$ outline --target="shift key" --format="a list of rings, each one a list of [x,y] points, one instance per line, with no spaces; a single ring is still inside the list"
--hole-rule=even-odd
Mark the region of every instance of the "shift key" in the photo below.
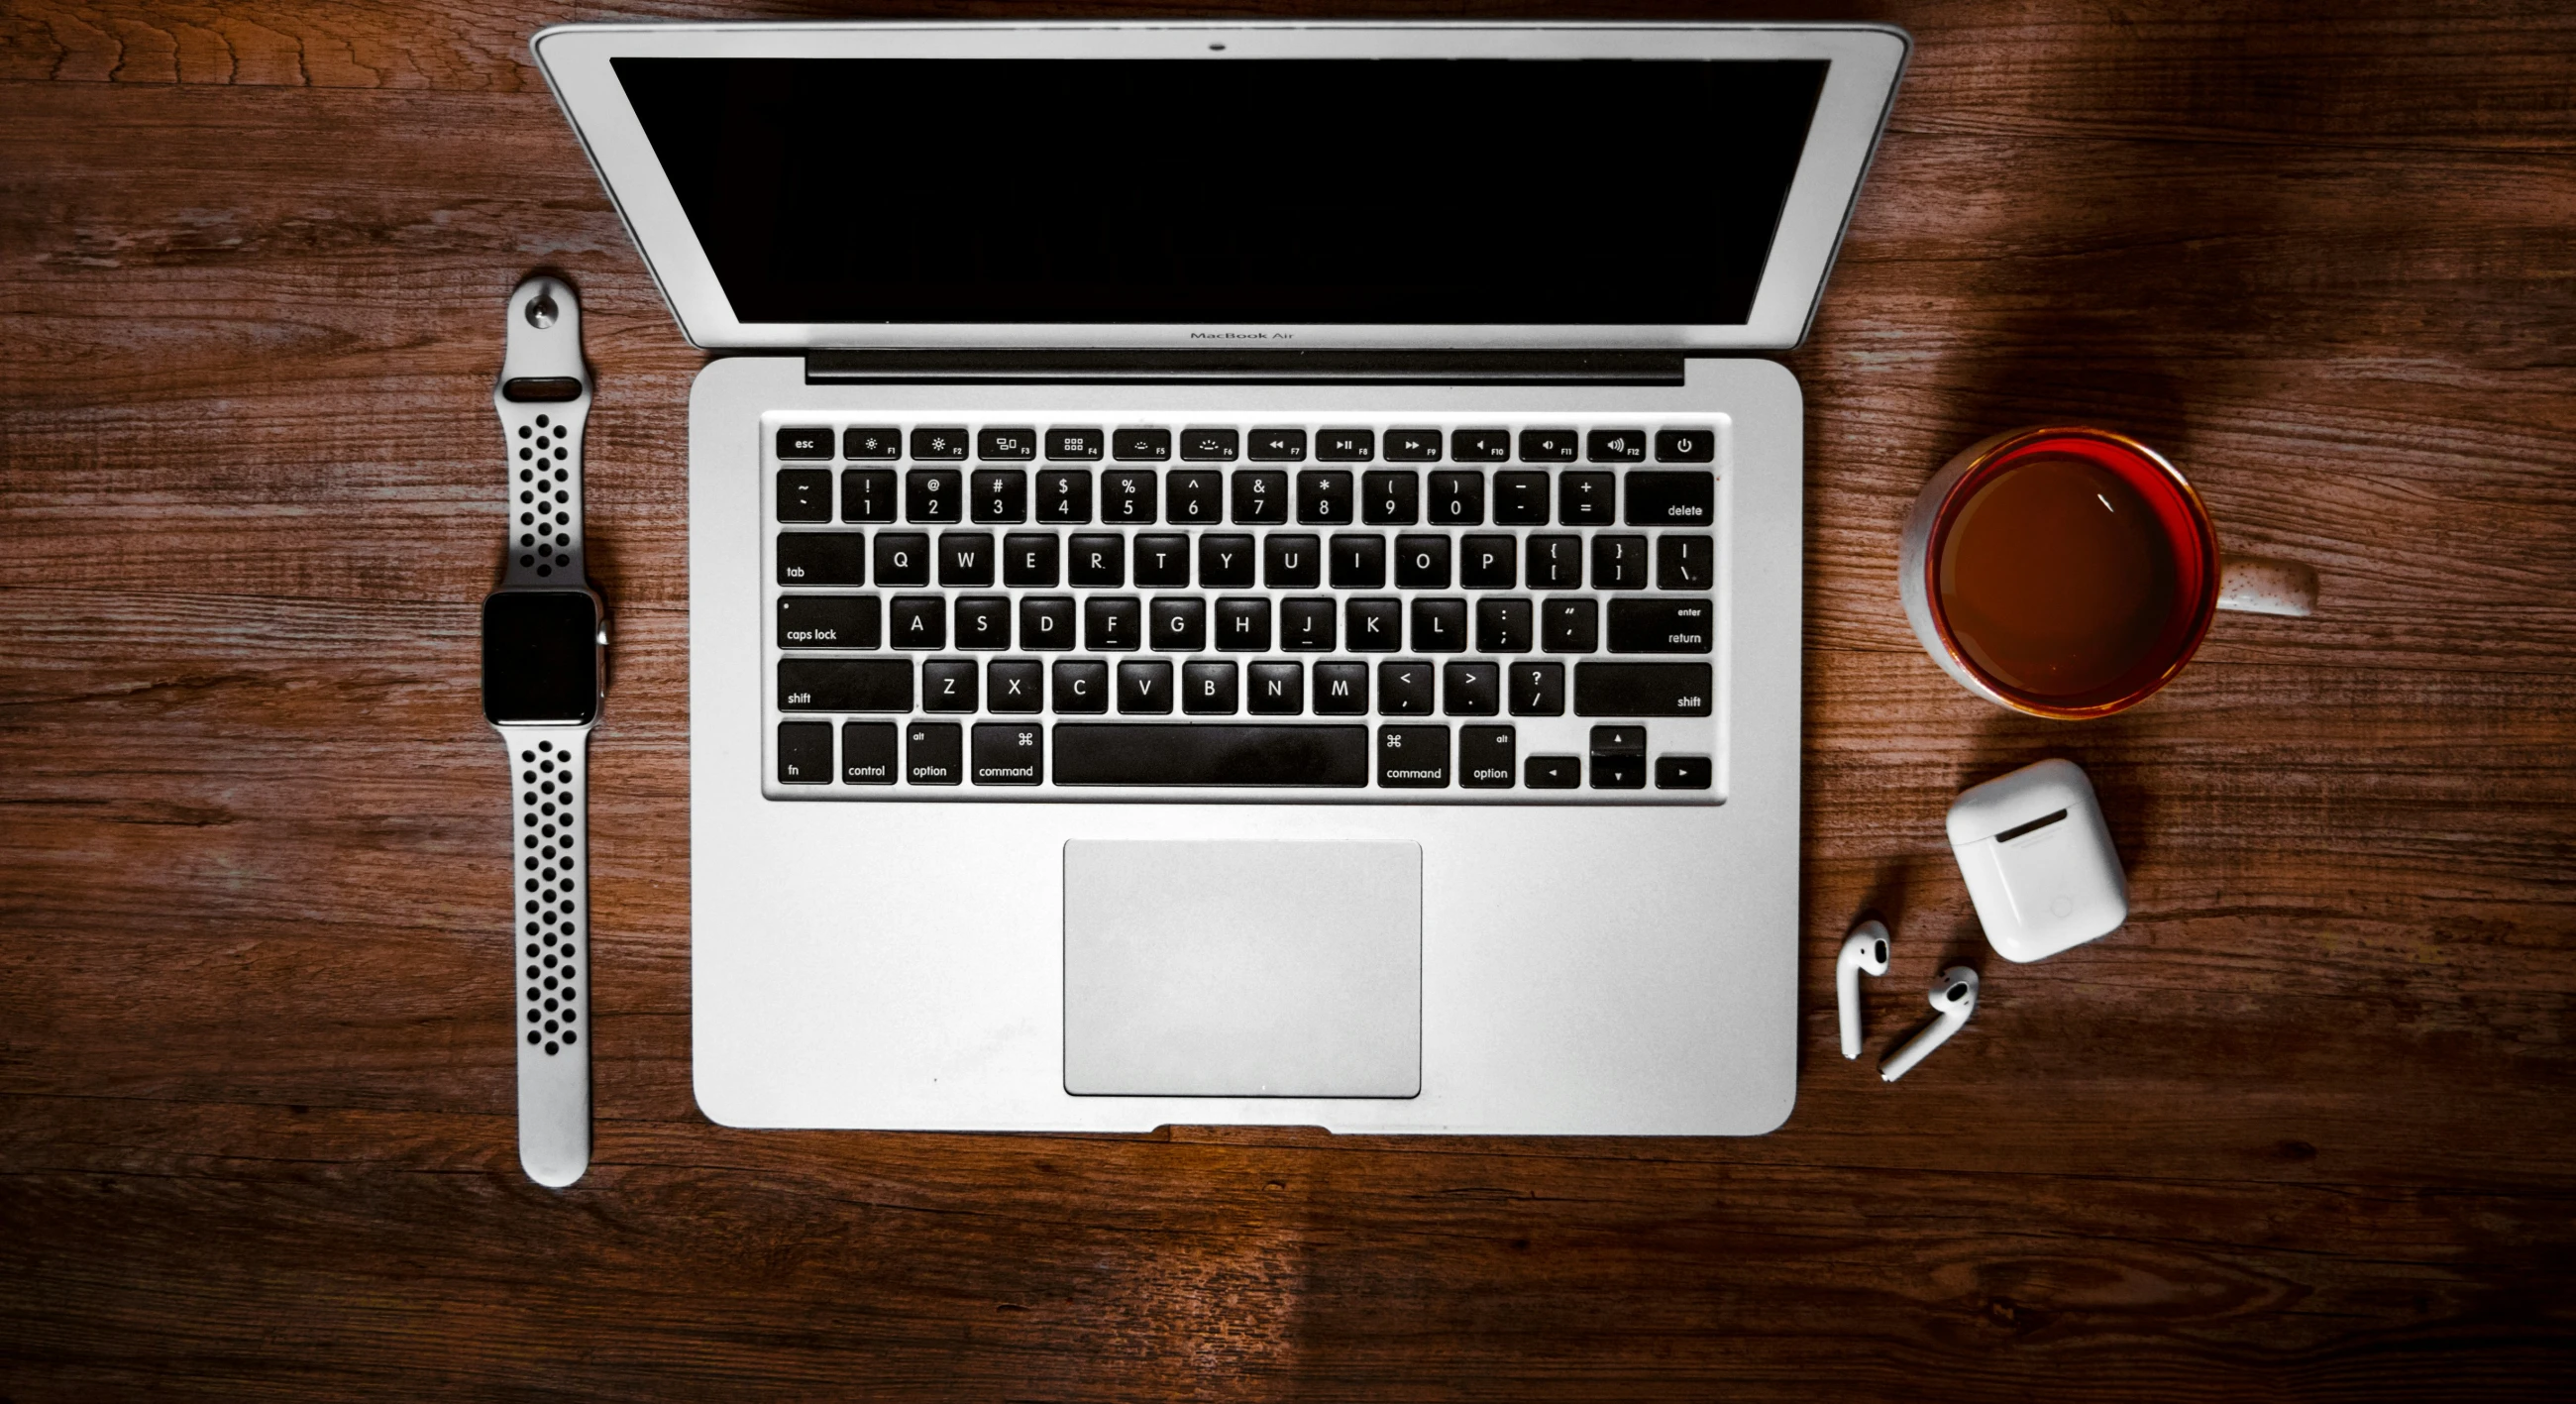
[[[909,712],[912,706],[911,663],[906,659],[843,659],[786,658],[778,661],[778,707],[785,712]]]
[[[1577,716],[1637,718],[1668,717],[1702,717],[1712,715],[1713,666],[1706,663],[1618,663],[1586,661],[1575,664],[1575,712]]]

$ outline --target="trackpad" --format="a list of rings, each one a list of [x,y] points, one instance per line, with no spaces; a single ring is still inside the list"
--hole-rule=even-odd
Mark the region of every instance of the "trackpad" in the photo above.
[[[1065,1088],[1073,1094],[1161,1096],[1411,1097],[1420,1091],[1421,979],[1421,851],[1407,842],[1209,842],[1072,840],[1064,846]]]

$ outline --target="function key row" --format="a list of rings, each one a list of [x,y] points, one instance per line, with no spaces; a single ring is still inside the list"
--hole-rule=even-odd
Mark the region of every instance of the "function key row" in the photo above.
[[[892,426],[847,428],[839,433],[839,457],[854,461],[892,461],[907,456],[918,461],[964,460],[970,455],[986,461],[1029,461],[1042,456],[1051,461],[1169,461],[1177,455],[1182,461],[1373,462],[1421,462],[1441,462],[1444,436],[1436,429],[1389,429],[1382,435],[1371,429],[1255,428],[1247,433],[1233,428],[1048,428],[917,427],[908,432]],[[1522,429],[1516,437],[1520,462],[1572,463],[1580,457],[1595,464],[1647,462],[1649,436],[1643,429]],[[1456,462],[1511,462],[1515,434],[1506,428],[1458,429],[1447,434],[1448,457]],[[1707,427],[1659,429],[1650,436],[1655,462],[1713,463],[1715,434]],[[829,460],[835,457],[835,432],[827,426],[789,426],[776,430],[776,455],[783,460]]]
[[[850,468],[837,474],[838,520],[851,523],[909,522],[1089,524],[1096,515],[1107,524],[1190,524],[1299,525],[1480,526],[1539,526],[1558,525],[1609,525],[1616,522],[1624,475],[1626,526],[1705,526],[1714,520],[1716,474],[1706,470],[1636,470],[1629,473],[1453,470],[1230,470],[934,468]],[[777,521],[793,525],[834,521],[835,473],[826,468],[781,468],[776,475]]]

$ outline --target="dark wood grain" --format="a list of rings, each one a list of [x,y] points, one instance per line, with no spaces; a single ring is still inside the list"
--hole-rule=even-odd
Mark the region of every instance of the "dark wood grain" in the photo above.
[[[2576,14],[2563,5],[1851,4],[1811,12],[1907,24],[1918,55],[1800,373],[1809,402],[1805,1070],[1789,1127],[1759,1141],[1404,1139],[1191,1127],[1136,1138],[739,1134],[700,1118],[689,1093],[683,428],[696,368],[525,54],[526,34],[558,18],[748,14],[691,3],[531,14],[509,6],[21,1],[0,11],[0,1297],[0,1399],[444,1397],[2511,1399],[2576,1392],[2576,760]],[[507,816],[474,696],[475,603],[494,575],[488,400],[499,299],[539,265],[579,282],[602,393],[588,445],[592,568],[620,615],[617,689],[594,749],[598,1144],[593,1173],[560,1195],[517,1174],[497,842]],[[1895,529],[1922,478],[1963,442],[2037,419],[2105,422],[2169,447],[2205,492],[2229,542],[2313,561],[2327,580],[2317,620],[2228,619],[2181,683],[2124,717],[2072,728],[1995,713],[1947,684],[1915,647],[1892,595]],[[2138,904],[2120,935],[2031,968],[1988,962],[1939,832],[1956,789],[2048,753],[2081,760],[2106,797]],[[1896,1088],[1834,1055],[1829,968],[1838,935],[1866,907],[1898,923],[1898,968],[1871,992],[1873,1029],[1901,1028],[1933,968],[1965,956],[1990,974],[1972,1030]],[[1454,18],[1527,13],[1516,5],[1375,5],[1367,13]],[[1739,6],[1589,5],[1600,16],[1777,14]],[[1098,13],[990,4],[915,7],[916,15]],[[1269,14],[1239,3],[1121,13]]]

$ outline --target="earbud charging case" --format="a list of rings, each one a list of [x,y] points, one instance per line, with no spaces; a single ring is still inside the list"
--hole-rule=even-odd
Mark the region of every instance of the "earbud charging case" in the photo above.
[[[2051,758],[1964,791],[1947,812],[1947,834],[1988,941],[1997,953],[2015,962],[2032,962],[2111,933],[2125,921],[2128,909],[2125,875],[2088,779],[2073,762]]]

